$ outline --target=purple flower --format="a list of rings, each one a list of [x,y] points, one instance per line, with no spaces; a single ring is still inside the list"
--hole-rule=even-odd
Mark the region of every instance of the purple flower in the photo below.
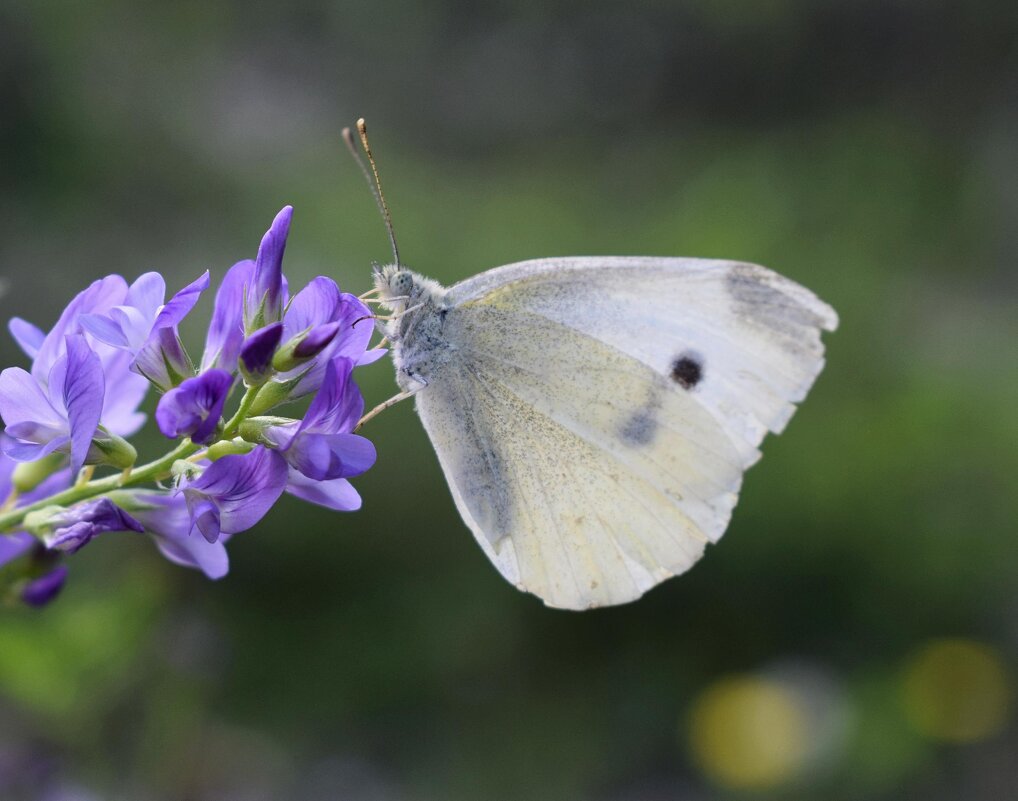
[[[348,358],[361,365],[377,358],[374,351],[370,354],[364,353],[374,329],[365,322],[354,328],[353,324],[357,319],[371,315],[363,303],[351,294],[343,293],[332,279],[320,275],[294,296],[283,319],[283,352],[295,351],[310,340],[307,351],[313,354],[289,371],[282,372],[272,380],[283,385],[292,384],[285,396],[291,400],[313,393],[321,386],[328,362],[337,357]],[[338,331],[329,337],[333,327]],[[317,354],[312,351],[320,344]]]
[[[244,323],[243,316],[245,301],[245,289],[253,280],[255,261],[245,260],[235,264],[227,272],[217,292],[211,323],[208,332],[201,367],[203,371],[213,368],[217,368],[232,372],[236,370],[238,357],[244,338]]]
[[[72,469],[76,471],[85,463],[102,415],[105,390],[105,376],[100,359],[88,345],[83,334],[66,335],[66,352],[54,360],[45,383],[20,368],[9,368],[0,373],[0,414],[6,426],[6,433],[13,439],[4,443],[4,452],[16,461],[34,461],[54,451],[70,453]]]
[[[80,317],[90,314],[104,314],[125,299],[128,289],[123,277],[112,275],[96,281],[72,299],[52,329],[45,335],[31,324],[17,318],[11,321],[10,329],[16,340],[33,360],[32,374],[40,384],[45,384],[54,365],[63,354],[66,335],[81,332]]]
[[[178,325],[193,308],[202,293],[209,285],[209,272],[205,273],[178,292],[164,305],[165,281],[158,273],[146,273],[134,282],[125,295],[124,302],[101,313],[82,314],[81,326],[98,340],[115,348],[126,350],[134,356],[130,368],[166,392],[194,373],[193,368],[179,339]]]
[[[249,284],[246,297],[245,330],[249,333],[280,320],[282,316],[284,285],[282,270],[282,261],[293,211],[292,206],[285,206],[276,216],[260,244],[255,262],[253,281]]]
[[[42,534],[46,546],[51,549],[74,553],[99,534],[112,531],[133,531],[141,533],[144,529],[140,523],[107,498],[98,498],[55,512],[46,510],[30,513],[26,518],[26,526]]]
[[[193,524],[190,511],[184,495],[155,492],[133,493],[131,506],[132,514],[153,538],[161,553],[169,560],[180,565],[200,570],[211,579],[218,579],[228,574],[229,564],[225,544],[231,535],[221,534],[217,541],[209,542],[202,536],[192,534]]]
[[[290,466],[309,478],[319,482],[362,474],[374,464],[376,453],[373,444],[365,438],[351,433],[363,413],[363,399],[357,386],[352,379],[353,362],[348,359],[338,358],[328,363],[323,384],[301,422],[266,428],[265,435],[281,452]]]
[[[54,600],[64,587],[68,573],[67,566],[60,565],[49,572],[28,582],[21,591],[21,598],[24,603],[34,607],[41,607]]]
[[[161,432],[170,439],[188,436],[197,444],[209,444],[213,439],[233,382],[233,376],[224,370],[212,369],[193,378],[188,379],[161,397],[156,412],[156,420]]]
[[[239,360],[242,373],[250,385],[255,386],[263,382],[271,372],[273,359],[280,342],[283,331],[283,323],[275,322],[251,334],[244,342],[241,349]]]
[[[261,439],[280,451],[289,466],[288,492],[312,503],[343,511],[360,508],[360,497],[346,479],[364,472],[372,466],[376,457],[374,446],[369,440],[351,433],[363,411],[363,399],[351,375],[355,362],[345,358],[336,358],[326,366],[323,384],[302,421],[264,427],[260,433]]]
[[[272,507],[285,488],[288,474],[285,460],[275,452],[259,446],[248,454],[226,456],[213,463],[195,480],[185,485],[182,490],[194,526],[208,542],[216,542],[221,534],[234,534],[247,529],[256,524]]]
[[[112,274],[95,282],[72,299],[50,332],[45,333],[32,324],[18,318],[12,319],[9,324],[10,331],[25,353],[33,360],[31,373],[39,387],[46,388],[55,365],[66,353],[66,336],[82,333],[81,317],[106,314],[118,305],[123,304],[130,290],[122,277]],[[148,382],[129,371],[131,356],[122,350],[106,345],[87,334],[86,341],[101,361],[106,390],[100,421],[106,430],[121,437],[129,437],[143,425],[146,416],[136,411],[148,389]]]
[[[97,311],[80,315],[82,327],[99,340],[114,347],[128,350],[135,353],[143,347],[164,302],[165,296],[165,280],[158,272],[150,272],[142,275],[128,288],[122,302],[102,312]]]

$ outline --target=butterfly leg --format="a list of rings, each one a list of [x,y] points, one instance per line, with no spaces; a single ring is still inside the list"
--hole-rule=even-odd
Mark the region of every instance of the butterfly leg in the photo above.
[[[424,306],[424,302],[400,311],[387,315],[383,315],[371,314],[358,318],[352,323],[351,328],[355,327],[362,321],[370,319],[375,321],[376,325],[380,322],[384,323],[397,320],[410,313],[416,311]]]
[[[427,382],[422,382],[420,386],[415,387],[412,389],[403,391],[383,402],[372,409],[360,419],[354,429],[356,433],[363,425],[382,412],[394,405],[413,396],[422,389],[427,386]]]

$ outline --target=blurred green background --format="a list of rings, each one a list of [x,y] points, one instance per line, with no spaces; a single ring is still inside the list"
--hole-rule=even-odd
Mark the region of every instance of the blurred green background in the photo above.
[[[324,272],[355,293],[369,289],[369,262],[389,258],[382,223],[338,132],[362,114],[368,119],[406,264],[447,283],[516,259],[569,254],[697,255],[761,262],[812,288],[841,313],[841,329],[829,338],[828,367],[785,434],[766,442],[725,538],[689,573],[628,606],[579,615],[546,609],[499,578],[458,518],[432,451],[408,404],[391,410],[365,430],[379,448],[378,466],[356,482],[365,508],[342,516],[285,498],[262,524],[231,542],[232,573],[218,584],[164,562],[142,537],[105,536],[73,558],[68,589],[48,610],[0,609],[0,799],[42,801],[260,799],[697,801],[709,799],[1004,799],[1018,784],[1016,539],[1018,271],[1018,16],[1013,3],[900,0],[631,0],[627,2],[206,2],[140,3],[0,0],[0,273],[7,288],[0,311],[49,326],[72,294],[101,274],[162,270],[173,288],[253,254],[274,213],[286,202],[297,209],[285,265],[293,286]],[[369,406],[394,391],[388,359],[358,372]],[[2,365],[24,363],[4,337]],[[162,447],[149,433],[143,457]]]

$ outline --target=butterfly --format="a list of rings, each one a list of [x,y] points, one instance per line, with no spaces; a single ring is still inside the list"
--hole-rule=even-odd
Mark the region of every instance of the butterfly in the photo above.
[[[374,269],[374,299],[390,312],[384,326],[401,392],[364,418],[410,396],[436,452],[458,511],[486,555],[506,579],[553,607],[578,610],[631,602],[665,579],[685,572],[723,535],[735,506],[745,470],[760,458],[759,445],[768,432],[780,433],[824,366],[821,330],[833,331],[839,322],[834,310],[802,286],[756,264],[691,258],[581,257],[537,259],[495,268],[447,288],[402,266],[392,237],[396,263]],[[362,141],[377,176],[363,129]]]

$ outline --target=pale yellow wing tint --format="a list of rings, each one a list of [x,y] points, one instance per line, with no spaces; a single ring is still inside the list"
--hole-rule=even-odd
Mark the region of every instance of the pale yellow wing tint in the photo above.
[[[501,268],[452,288],[444,332],[458,352],[418,397],[418,410],[437,451],[458,508],[484,550],[507,579],[553,606],[578,609],[630,601],[664,579],[688,569],[727,526],[745,468],[759,456],[756,446],[766,429],[780,429],[822,365],[818,327],[833,323],[833,312],[800,287],[749,266],[687,260],[605,260],[548,261]],[[675,359],[689,352],[702,360],[702,379],[687,388],[675,380]]]

